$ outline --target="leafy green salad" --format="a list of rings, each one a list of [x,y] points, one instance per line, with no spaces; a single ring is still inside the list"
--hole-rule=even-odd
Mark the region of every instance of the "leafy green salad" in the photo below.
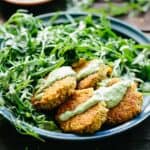
[[[48,130],[55,131],[59,131],[59,130],[53,119],[53,115],[49,115],[39,112],[32,106],[31,101],[35,87],[36,87],[40,79],[44,78],[48,73],[55,69],[65,65],[70,65],[82,58],[89,60],[96,59],[101,59],[108,65],[112,66],[113,70],[112,76],[117,77],[123,76],[125,78],[131,78],[139,83],[139,90],[148,95],[150,94],[150,44],[137,44],[134,40],[122,37],[114,32],[111,28],[111,24],[107,18],[102,16],[96,23],[91,16],[75,19],[70,16],[67,18],[70,18],[69,22],[64,24],[53,24],[57,18],[57,16],[45,24],[43,21],[27,13],[18,11],[4,24],[0,26],[0,108],[7,108],[17,119],[12,121],[19,132],[37,137],[39,136],[32,131],[32,126],[34,126]],[[22,122],[26,122],[26,126],[22,126]]]

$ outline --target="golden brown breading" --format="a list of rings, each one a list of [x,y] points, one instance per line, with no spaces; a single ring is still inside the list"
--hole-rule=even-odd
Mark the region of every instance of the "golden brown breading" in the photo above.
[[[122,80],[119,78],[111,78],[108,83],[107,86],[111,86],[116,83],[120,82]]]
[[[112,70],[113,69],[108,66],[103,64],[101,64],[98,72],[94,73],[83,79],[78,83],[77,88],[79,89],[83,89],[93,87],[95,88],[97,83],[104,79],[108,77],[108,75],[110,75],[112,71]]]
[[[89,63],[90,62],[84,59],[85,58],[80,58],[79,61],[72,64],[72,68],[77,72],[79,72],[82,68],[86,67]]]
[[[112,124],[117,124],[125,122],[131,119],[137,115],[141,112],[142,104],[142,98],[143,100],[142,94],[136,91],[137,89],[137,87],[135,83],[133,83],[128,89],[122,101],[115,107],[109,110],[107,119],[106,123],[109,124],[114,125]],[[116,82],[119,82],[116,80],[115,78]]]
[[[68,96],[70,96],[73,92],[76,86],[76,81],[75,77],[67,77],[61,80],[57,81],[50,86],[49,88],[45,89],[44,94],[40,100],[33,99],[35,98],[33,96],[32,103],[37,109],[50,110],[56,107],[61,104],[65,101],[67,100]]]
[[[75,116],[70,119],[66,121],[60,121],[59,119],[59,115],[64,112],[70,110],[72,110],[85,101],[93,95],[93,88],[89,88],[89,89],[78,90],[74,92],[71,98],[66,102],[60,106],[56,115],[56,119],[60,124],[61,129],[65,132],[82,133],[92,133],[100,129],[102,125],[105,121],[107,117],[107,114],[108,110],[105,106],[107,105],[103,102],[99,103],[89,109],[85,112]]]

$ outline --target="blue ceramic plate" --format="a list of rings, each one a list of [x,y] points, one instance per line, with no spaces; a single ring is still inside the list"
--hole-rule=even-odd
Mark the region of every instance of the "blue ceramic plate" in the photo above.
[[[72,140],[76,141],[91,140],[99,140],[113,135],[118,134],[131,128],[137,125],[150,116],[150,96],[145,96],[144,99],[143,108],[142,106],[142,111],[138,116],[127,122],[123,124],[110,128],[104,129],[99,131],[94,134],[88,135],[79,135],[67,133],[63,133],[53,132],[42,129],[35,127],[33,127],[33,131],[34,131],[40,135],[40,136],[53,139],[62,140]],[[113,18],[109,18],[109,19],[111,22],[112,29],[116,32],[122,36],[129,38],[131,38],[137,42],[138,43],[150,43],[150,39],[137,29],[123,22]],[[45,21],[46,24],[48,20],[55,15],[57,15],[57,19],[55,21],[56,24],[60,24],[65,23],[71,21],[71,18],[75,18],[87,16],[87,14],[85,13],[76,13],[60,12],[61,13],[56,13],[44,14],[37,17]],[[3,107],[1,107],[0,110],[0,114],[8,120],[9,120],[13,125],[16,119],[7,108]],[[98,15],[94,15],[93,13],[93,17],[96,21],[100,16]],[[24,122],[22,122],[22,125],[24,126],[28,125]]]

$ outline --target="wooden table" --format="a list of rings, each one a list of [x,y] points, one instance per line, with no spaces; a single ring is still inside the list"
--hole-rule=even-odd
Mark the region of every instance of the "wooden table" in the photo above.
[[[82,149],[99,150],[150,150],[150,118],[148,118],[138,126],[127,131],[119,135],[113,136],[100,141],[92,142],[77,143],[73,142],[64,142],[60,141],[48,140],[44,143],[34,139],[31,137],[18,134],[14,128],[7,121],[3,120],[0,121],[0,150],[33,150],[66,149],[74,149],[78,150]],[[148,12],[148,13],[136,18],[130,18],[124,17],[120,19],[122,19],[136,26],[143,31],[144,31],[145,34],[150,35],[150,12]],[[49,5],[40,7],[36,7],[33,9],[29,8],[29,10],[33,12],[35,15],[46,12],[55,11],[56,9],[56,4],[57,6],[57,10],[61,8],[64,8],[64,2],[62,1],[56,0],[56,2],[54,2]],[[15,11],[18,7],[4,4],[1,0],[0,3],[1,8],[0,15],[0,22],[3,22],[11,13]],[[100,3],[96,3],[94,7],[99,7]]]

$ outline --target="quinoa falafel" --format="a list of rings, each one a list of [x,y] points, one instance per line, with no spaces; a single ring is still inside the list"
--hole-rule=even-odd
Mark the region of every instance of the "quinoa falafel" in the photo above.
[[[51,110],[64,102],[68,99],[68,98],[73,92],[76,86],[76,81],[75,72],[70,68],[64,67],[62,67],[50,73],[49,77],[45,80],[45,84],[41,85],[40,87],[34,95],[32,99],[32,103],[37,109],[44,110]],[[56,75],[57,76],[59,77],[55,80],[54,79],[56,78],[52,77]],[[49,84],[47,83],[51,81],[51,83]],[[67,73],[68,70],[68,75]]]
[[[94,91],[93,88],[87,88],[89,89],[77,90],[76,90],[68,101],[67,101],[59,107],[56,115],[56,119],[59,123],[60,124],[60,128],[65,132],[70,132],[83,134],[84,133],[92,133],[100,129],[103,123],[106,121],[108,109],[107,110],[106,105],[104,102],[100,102],[92,107],[86,111],[73,117],[66,121],[61,121],[59,118],[60,115],[66,111],[75,109],[76,107],[82,103],[83,103],[92,96]]]
[[[78,60],[80,61],[74,64],[73,65],[74,70],[77,72],[77,78],[78,82],[77,87],[79,89],[83,89],[92,87],[95,88],[97,83],[106,78],[111,74],[112,70],[112,68],[107,65],[103,64],[101,60],[97,60],[97,59],[90,61],[86,61],[86,60],[82,58],[82,59]]]
[[[126,93],[122,100],[116,107],[112,108],[109,110],[106,123],[112,125],[116,125],[127,121],[138,115],[142,110],[142,106],[143,98],[141,93],[137,91],[137,85],[134,83],[133,82],[129,88],[128,88]]]

